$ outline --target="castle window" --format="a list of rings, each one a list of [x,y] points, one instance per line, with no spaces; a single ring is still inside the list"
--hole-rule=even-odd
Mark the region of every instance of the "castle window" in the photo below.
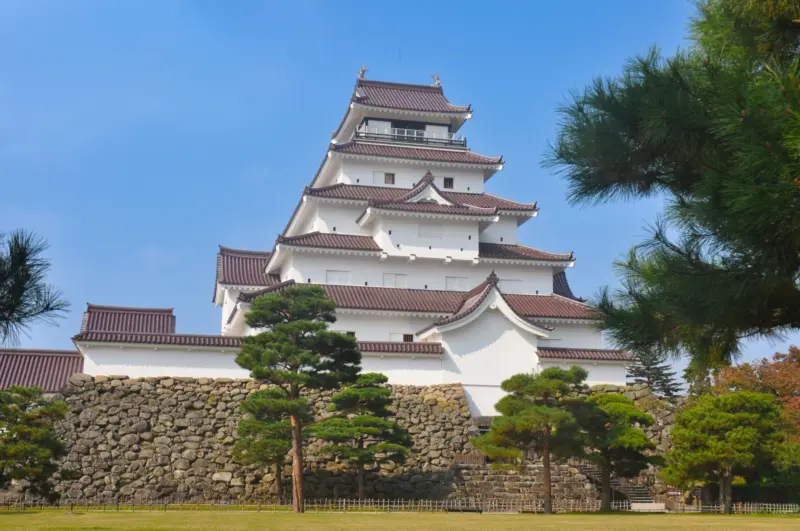
[[[393,173],[384,173],[384,184],[393,185],[395,184],[395,174]]]
[[[355,335],[356,335],[354,331],[346,331],[345,333],[346,335],[351,337],[355,337]]]
[[[413,334],[403,334],[403,342],[412,342],[414,341],[414,337]]]
[[[403,288],[407,287],[407,274],[403,274],[383,273],[383,287]]]
[[[444,177],[443,186],[446,189],[453,189],[454,187],[454,178],[450,177]]]

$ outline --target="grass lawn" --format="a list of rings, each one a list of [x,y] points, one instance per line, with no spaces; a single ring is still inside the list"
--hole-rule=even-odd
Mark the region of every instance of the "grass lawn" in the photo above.
[[[662,515],[629,514],[601,515],[572,514],[564,515],[494,515],[423,513],[415,514],[310,514],[300,515],[269,513],[201,512],[137,513],[82,513],[25,511],[21,512],[0,512],[0,530],[69,530],[88,529],[96,531],[109,530],[233,530],[258,529],[303,531],[308,530],[365,530],[386,529],[495,531],[528,529],[545,530],[609,530],[638,531],[661,530],[800,530],[800,517],[764,516]]]

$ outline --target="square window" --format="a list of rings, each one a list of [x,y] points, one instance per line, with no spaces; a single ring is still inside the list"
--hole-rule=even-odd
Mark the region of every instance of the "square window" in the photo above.
[[[404,334],[403,337],[403,342],[412,342],[414,341],[414,337],[413,334]]]
[[[351,337],[355,337],[355,332],[353,331],[346,331],[345,333],[346,335]]]
[[[395,184],[395,174],[393,173],[384,173],[384,184],[393,185]]]
[[[446,177],[444,178],[443,187],[446,189],[452,189],[454,186],[454,178],[450,177]]]

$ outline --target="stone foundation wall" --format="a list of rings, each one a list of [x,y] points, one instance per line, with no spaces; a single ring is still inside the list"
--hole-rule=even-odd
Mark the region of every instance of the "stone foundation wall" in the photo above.
[[[69,407],[69,415],[57,428],[71,450],[62,465],[75,472],[75,479],[61,480],[56,487],[66,502],[93,499],[106,501],[145,500],[170,500],[259,501],[275,498],[272,473],[253,466],[242,466],[230,458],[240,414],[239,402],[261,386],[254,381],[222,379],[94,377],[76,374],[62,395]],[[529,498],[542,494],[540,462],[532,462],[525,473],[489,470],[487,464],[460,465],[456,456],[475,453],[468,441],[479,434],[479,428],[471,416],[462,387],[456,384],[428,386],[392,386],[394,416],[410,433],[414,444],[411,456],[402,464],[387,463],[367,476],[367,497],[396,498],[429,498],[462,497]],[[310,440],[306,448],[306,494],[311,498],[354,497],[356,492],[354,476],[320,452],[321,442]],[[657,422],[647,433],[663,450],[668,449],[670,424],[674,415],[674,406],[657,401],[644,386],[623,387],[603,386],[590,392],[621,392],[635,399],[639,406],[655,415]],[[553,493],[557,498],[581,500],[598,496],[595,485],[573,465],[555,464],[553,471]],[[331,393],[315,393],[307,396],[319,415],[326,410]],[[653,469],[634,481],[658,487]],[[284,494],[289,494],[290,459],[284,467]]]

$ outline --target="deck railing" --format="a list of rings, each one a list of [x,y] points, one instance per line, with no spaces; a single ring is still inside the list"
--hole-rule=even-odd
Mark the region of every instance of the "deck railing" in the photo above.
[[[361,125],[356,128],[355,137],[365,139],[394,141],[401,142],[466,147],[466,138],[460,133],[441,132],[437,131],[412,129],[378,127],[365,125]]]

